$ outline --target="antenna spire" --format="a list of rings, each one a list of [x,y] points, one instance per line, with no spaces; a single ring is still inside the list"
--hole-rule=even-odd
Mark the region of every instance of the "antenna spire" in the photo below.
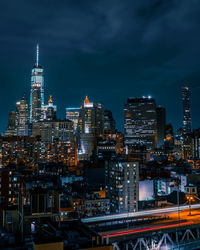
[[[38,68],[39,64],[39,44],[37,42],[37,46],[36,59],[36,65]]]

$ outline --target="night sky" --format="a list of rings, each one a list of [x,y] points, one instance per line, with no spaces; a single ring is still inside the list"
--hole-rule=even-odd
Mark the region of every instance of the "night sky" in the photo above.
[[[156,103],[165,106],[167,110],[167,121],[171,121],[176,129],[182,125],[181,86],[186,85],[192,88],[192,118],[193,128],[200,127],[200,112],[199,108],[200,84],[200,0],[72,0],[0,0],[0,83],[1,87],[0,96],[0,133],[4,132],[8,118],[8,112],[15,109],[15,104],[22,96],[25,91],[29,100],[31,69],[35,60],[36,43],[40,43],[40,63],[45,69],[45,94],[47,102],[49,93],[53,95],[53,99],[58,108],[58,114],[59,118],[65,118],[65,108],[71,106],[80,106],[86,94],[90,100],[104,103],[106,109],[112,110],[119,129],[123,130],[123,105],[128,97],[139,97],[145,95],[151,95],[156,99]]]

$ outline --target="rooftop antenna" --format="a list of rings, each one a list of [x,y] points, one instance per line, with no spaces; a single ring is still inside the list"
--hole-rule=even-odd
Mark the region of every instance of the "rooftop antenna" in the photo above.
[[[37,46],[36,59],[36,67],[40,66],[39,65],[39,44],[37,42]]]

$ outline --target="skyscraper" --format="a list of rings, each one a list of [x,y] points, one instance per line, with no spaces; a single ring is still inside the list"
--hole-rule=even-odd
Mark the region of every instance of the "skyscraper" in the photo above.
[[[155,148],[155,147],[157,143],[157,124],[156,105],[155,100],[150,97],[147,98],[145,97],[141,98],[129,98],[126,103],[124,107],[124,127],[125,141],[125,145],[129,146],[130,145],[144,145],[149,149]]]
[[[48,103],[48,105],[43,105],[42,108],[41,120],[55,120],[56,118],[57,107],[58,106],[54,105],[52,98],[52,96],[50,95]]]
[[[108,133],[112,134],[116,132],[116,124],[111,111],[109,110],[105,110],[104,113],[104,133]]]
[[[9,118],[8,123],[5,134],[7,136],[15,136],[16,134],[16,124],[15,115],[15,111],[10,111],[9,114]]]
[[[34,66],[33,67],[31,77],[31,84],[30,103],[30,121],[31,123],[37,121],[39,121],[41,118],[42,112],[42,108],[44,104],[44,81],[43,70],[42,66],[39,65],[39,45],[37,44],[36,62]]]
[[[25,93],[24,95],[20,101],[16,103],[16,119],[17,135],[20,136],[28,136],[28,103]]]
[[[186,87],[182,87],[182,96],[183,112],[183,130],[185,134],[190,133],[192,128],[191,116],[190,101],[190,90],[189,88],[185,86]]]
[[[48,102],[48,105],[46,113],[46,119],[49,120],[55,120],[56,118],[56,107],[57,106],[53,105],[52,95],[51,97],[51,94]]]
[[[93,134],[94,136],[98,136],[103,133],[104,127],[104,109],[103,104],[94,102],[90,102],[87,96],[86,96],[80,111],[80,119],[81,133],[89,134]]]
[[[96,142],[96,138],[101,134],[103,134],[104,126],[104,107],[101,103],[91,102],[89,100],[87,96],[86,97],[82,105],[80,110],[79,123],[79,127],[81,142],[81,146],[82,152],[86,154],[91,155],[93,149],[94,149]]]
[[[157,146],[158,148],[164,145],[165,134],[166,120],[166,111],[164,107],[159,106],[156,108],[157,118]]]
[[[78,130],[78,124],[79,120],[80,108],[76,107],[78,108],[74,107],[69,107],[67,108],[66,109],[66,119],[70,119],[69,120],[73,121],[74,127],[74,134],[76,134],[77,136]]]

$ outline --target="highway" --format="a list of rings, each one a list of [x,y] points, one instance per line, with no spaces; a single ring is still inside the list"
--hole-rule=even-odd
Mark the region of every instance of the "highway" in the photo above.
[[[160,215],[168,213],[172,213],[178,211],[178,207],[177,206],[175,207],[164,208],[160,209],[148,210],[136,212],[123,213],[110,215],[100,216],[86,218],[82,218],[81,221],[84,223],[89,223],[102,222],[115,220],[120,219],[131,218],[136,217],[156,215]],[[189,206],[187,205],[183,206],[181,206],[179,207],[179,211],[186,210],[184,209],[189,209]],[[200,208],[200,204],[195,204],[190,206],[192,207],[190,208],[195,209]]]

